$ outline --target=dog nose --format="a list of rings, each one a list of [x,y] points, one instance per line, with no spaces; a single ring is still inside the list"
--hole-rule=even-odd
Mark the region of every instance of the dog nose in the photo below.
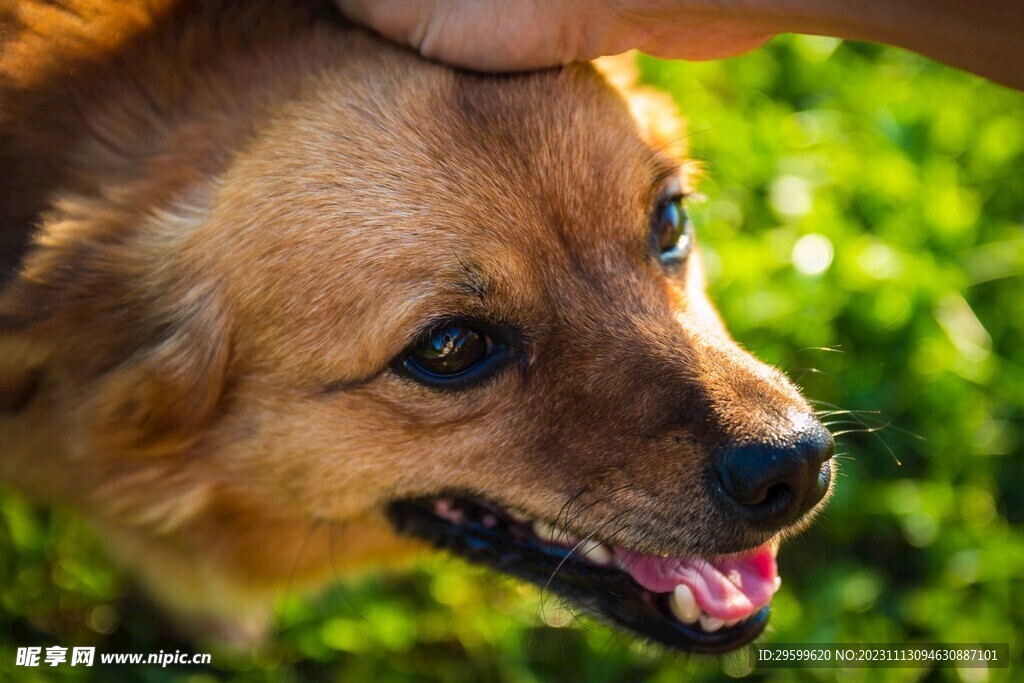
[[[830,459],[834,453],[834,442],[830,433],[815,419],[806,428],[774,442],[746,444],[728,448],[719,454],[714,466],[720,496],[752,524],[761,528],[777,528],[793,522],[812,508],[823,498],[828,489],[831,477]]]

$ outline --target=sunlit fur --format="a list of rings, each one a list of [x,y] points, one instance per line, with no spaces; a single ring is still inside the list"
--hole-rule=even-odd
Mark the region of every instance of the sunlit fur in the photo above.
[[[573,495],[578,529],[648,552],[706,555],[744,548],[768,540],[736,524],[713,503],[704,484],[709,457],[722,442],[769,439],[810,409],[791,383],[732,342],[705,295],[698,251],[679,272],[666,272],[650,252],[648,217],[683,135],[666,99],[616,79],[619,93],[589,64],[525,75],[481,76],[443,68],[355,29],[312,20],[313,12],[294,2],[109,3],[68,0],[16,3],[3,11],[0,108],[9,228],[39,223],[32,250],[0,298],[0,477],[41,499],[71,504],[93,518],[112,550],[169,609],[183,618],[257,631],[266,608],[284,587],[316,586],[340,573],[396,562],[422,548],[393,534],[380,513],[387,500],[465,490],[537,517],[555,519]],[[520,361],[479,387],[440,393],[392,373],[389,365],[424,328],[450,314],[497,320],[521,332]]]

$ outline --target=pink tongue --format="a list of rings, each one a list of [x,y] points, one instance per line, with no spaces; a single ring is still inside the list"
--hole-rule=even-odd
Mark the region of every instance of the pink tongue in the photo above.
[[[696,558],[668,558],[646,555],[622,548],[614,548],[621,567],[646,589],[656,593],[672,592],[677,585],[684,584],[690,588],[702,610],[709,615],[726,620],[746,618],[768,603],[779,586],[775,556],[767,544],[745,553],[718,557],[709,561]]]

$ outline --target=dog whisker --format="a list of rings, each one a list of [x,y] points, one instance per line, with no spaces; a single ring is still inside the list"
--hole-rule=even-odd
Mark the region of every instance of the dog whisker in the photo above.
[[[835,420],[822,421],[823,426],[830,429],[837,426],[852,425],[856,425],[864,427],[869,427],[881,429],[891,428],[891,424],[885,423],[877,425],[867,425],[862,421],[855,419],[843,420],[845,419],[839,419]]]
[[[869,433],[874,433],[886,429],[889,425],[880,425],[878,426],[866,426],[859,428],[855,428],[843,430],[837,432],[833,432],[833,437],[838,438],[842,436],[850,434]]]
[[[876,433],[882,429],[889,428],[891,421],[887,421],[880,426],[876,425],[870,425],[865,418],[860,416],[861,411],[850,411],[846,413],[866,429],[858,431],[873,434],[877,440],[883,447],[898,466],[902,465],[901,461],[886,441]],[[845,410],[839,406],[825,401],[812,399],[808,401],[814,405],[819,405],[832,410]],[[837,433],[833,433],[833,438],[838,438],[846,434],[855,433],[860,433],[854,430],[849,430]],[[879,411],[871,411],[870,415],[878,414]],[[903,432],[897,428],[893,428]]]
[[[820,418],[841,415],[880,415],[882,411],[872,410],[834,409],[836,410],[817,410],[813,413]]]
[[[324,522],[323,518],[315,518],[311,524],[309,525],[290,568],[283,593],[282,593],[285,600],[289,599],[293,588],[295,577],[310,540],[313,536],[321,527]]]
[[[838,387],[846,387],[840,379],[829,373],[818,368],[811,367],[799,368],[800,374],[793,379],[799,384],[802,381],[804,377],[810,374],[823,376],[833,381]]]
[[[776,369],[782,371],[786,363],[791,359],[802,353],[813,351],[839,353],[845,353],[838,344],[833,347],[826,346],[808,347],[798,349],[789,353],[772,366]]]
[[[328,554],[332,572],[335,582],[336,589],[359,620],[372,627],[372,623],[369,620],[362,612],[344,589],[340,587],[343,585],[337,567],[335,559],[335,534],[344,530],[347,526],[347,524],[330,523],[328,530]]]
[[[541,591],[541,609],[543,609],[545,597],[545,593],[549,590],[556,576],[563,566],[573,557],[573,553],[568,553],[558,564],[555,568]],[[628,512],[628,510],[624,510],[615,515],[592,533],[588,537],[588,539],[592,538],[598,534],[606,527],[620,517]],[[624,526],[618,529],[613,533],[618,533]]]
[[[554,522],[556,528],[568,529],[569,525],[569,511],[576,502],[585,495],[589,488],[589,485],[583,485],[569,497],[556,516]],[[566,522],[562,524],[559,523],[564,514]]]

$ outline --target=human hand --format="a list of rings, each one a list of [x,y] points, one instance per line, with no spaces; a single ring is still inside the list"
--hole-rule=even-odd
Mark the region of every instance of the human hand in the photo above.
[[[554,66],[614,54],[637,48],[656,56],[697,60],[735,56],[759,46],[775,35],[774,24],[763,12],[750,9],[765,3],[704,0],[615,0],[608,2],[586,0],[336,0],[345,14],[398,42],[411,45],[427,57],[458,66],[487,71],[510,71]]]
[[[735,56],[763,44],[780,32],[796,32],[887,43],[900,46],[1020,89],[1024,87],[1024,15],[1020,0],[883,0],[864,4],[847,0],[335,0],[347,16],[396,41],[413,46],[427,57],[458,66],[484,71],[511,71],[547,67],[638,49],[658,57],[700,60]]]

